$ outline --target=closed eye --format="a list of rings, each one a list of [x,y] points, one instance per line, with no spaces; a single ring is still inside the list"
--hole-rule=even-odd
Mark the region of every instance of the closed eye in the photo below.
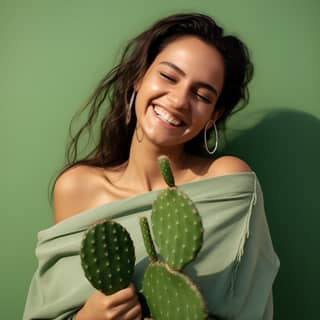
[[[212,102],[207,98],[199,94],[197,94],[198,97],[205,102],[210,103]]]
[[[160,75],[164,78],[170,81],[175,82],[176,80],[172,77],[165,73],[161,72],[160,71]]]
[[[212,102],[210,99],[205,96],[201,95],[197,93],[195,93],[198,98],[206,103],[211,104]]]
[[[212,104],[212,103],[211,99],[207,97],[202,95],[202,94],[197,93],[197,91],[194,92],[194,93],[196,97],[207,104]],[[168,74],[163,72],[159,72],[160,76],[169,81],[175,83],[177,80],[173,77],[169,75]]]

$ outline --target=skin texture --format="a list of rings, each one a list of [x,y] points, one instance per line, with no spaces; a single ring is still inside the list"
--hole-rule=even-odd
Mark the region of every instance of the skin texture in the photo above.
[[[198,134],[210,119],[217,120],[221,114],[215,112],[215,105],[223,88],[224,74],[223,59],[216,49],[193,36],[184,36],[173,41],[164,48],[155,59],[142,79],[135,84],[135,89],[137,93],[135,107],[137,118],[137,128],[131,144],[129,159],[126,163],[116,168],[99,168],[84,166],[74,166],[58,178],[54,190],[54,210],[56,223],[78,213],[112,201],[126,198],[165,187],[158,168],[157,157],[165,153],[169,158],[177,185],[183,184],[205,178],[247,171],[251,171],[250,167],[241,159],[231,156],[225,156],[213,160],[187,155],[183,150],[183,144]],[[133,285],[110,296],[106,296],[99,292],[95,292],[77,314],[76,320],[133,320],[141,318],[141,311]],[[175,127],[162,120],[154,111],[154,105],[163,110],[178,121],[182,121],[182,125]]]

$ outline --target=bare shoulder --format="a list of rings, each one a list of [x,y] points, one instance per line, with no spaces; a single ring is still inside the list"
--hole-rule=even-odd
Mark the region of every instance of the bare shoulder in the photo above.
[[[248,164],[246,162],[239,158],[234,156],[223,156],[218,158],[211,162],[208,172],[209,177],[210,176],[219,176],[223,175],[239,173],[244,172],[251,172],[252,170]]]
[[[71,168],[64,172],[57,180],[54,187],[53,194],[54,219],[56,223],[91,207],[97,202],[99,197],[102,193],[104,186],[103,181],[103,177],[99,168],[91,167],[83,165],[79,165]]]

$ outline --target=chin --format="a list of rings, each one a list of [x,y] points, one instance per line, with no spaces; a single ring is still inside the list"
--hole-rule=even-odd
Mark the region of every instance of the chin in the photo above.
[[[155,146],[160,149],[173,149],[177,150],[180,148],[182,148],[183,150],[184,144],[186,142],[179,140],[175,139],[171,139],[165,138],[167,139],[162,139],[159,137],[155,138],[149,138],[148,140]]]

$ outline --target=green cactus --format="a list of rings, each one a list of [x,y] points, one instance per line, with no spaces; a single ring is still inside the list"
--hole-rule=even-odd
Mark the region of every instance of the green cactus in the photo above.
[[[142,292],[144,296],[138,295],[142,302],[145,297],[147,304],[144,311],[149,308],[153,319],[158,320],[172,319],[179,320],[202,320],[207,319],[207,312],[204,300],[197,288],[187,276],[182,273],[183,268],[189,263],[194,260],[202,245],[203,239],[203,229],[200,215],[189,197],[175,186],[174,178],[167,157],[163,156],[159,158],[160,171],[169,188],[160,192],[153,205],[151,216],[152,230],[159,252],[164,262],[159,261],[152,239],[147,218],[140,218],[140,225],[146,249],[151,261],[145,273],[142,285]],[[83,239],[80,253],[82,266],[86,276],[93,286],[105,294],[109,295],[127,287],[130,283],[134,272],[135,256],[133,243],[129,234],[120,224],[110,220],[106,220],[96,224],[87,230]]]
[[[110,220],[106,220],[97,224],[87,230],[83,239],[80,253],[82,266],[87,278],[95,288],[107,295],[111,294],[126,287],[130,284],[134,270],[135,260],[135,253],[132,239],[126,229],[116,222]]]
[[[203,231],[200,217],[196,208],[186,194],[180,191],[176,188],[171,188],[161,192],[153,204],[151,218],[152,228],[155,241],[159,249],[160,254],[171,268],[175,270],[182,270],[182,268],[193,260],[200,249],[203,241]]]
[[[158,158],[158,161],[161,173],[165,181],[169,187],[175,187],[175,182],[174,177],[169,164],[168,166],[168,158],[165,156],[163,155]]]
[[[144,276],[142,288],[143,293],[147,301],[152,317],[157,320],[175,319],[176,320],[198,320],[207,319],[208,315],[203,297],[197,288],[187,276],[180,272],[187,264],[194,260],[202,245],[203,241],[203,229],[200,216],[196,208],[188,196],[181,191],[175,186],[168,159],[167,157],[163,156],[159,159],[160,171],[169,188],[160,192],[153,204],[152,209],[151,218],[153,235],[161,256],[166,263],[154,260],[155,253],[150,254],[148,248],[153,247],[153,242],[151,236],[143,237],[151,262],[146,271]],[[149,224],[144,216],[139,221],[144,220],[143,225]]]
[[[203,242],[203,229],[201,219],[197,209],[189,197],[175,186],[169,183],[169,188],[161,192],[153,203],[151,216],[152,228],[155,240],[161,255],[170,267],[175,270],[182,270],[184,266],[191,262],[195,258],[201,247]],[[171,172],[169,161],[167,157],[161,156],[159,160],[161,173],[164,177],[168,172]],[[174,181],[173,178],[169,181]]]
[[[157,254],[152,240],[149,226],[148,221],[146,217],[141,217],[139,220],[140,226],[142,233],[145,246],[147,252],[149,256],[151,261],[153,262],[158,260]]]
[[[164,264],[159,262],[156,262],[149,265],[145,273],[143,283],[143,292],[148,303],[149,308],[153,318],[157,320],[195,320],[206,319],[206,307],[199,291],[189,278],[182,273],[174,271],[169,268]]]

